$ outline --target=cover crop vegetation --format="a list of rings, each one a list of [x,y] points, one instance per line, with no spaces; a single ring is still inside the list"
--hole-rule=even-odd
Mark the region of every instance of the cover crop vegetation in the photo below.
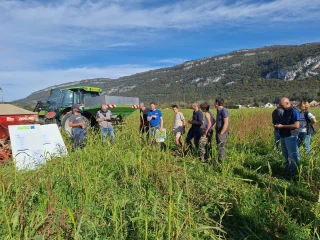
[[[166,141],[167,149],[161,152],[156,146],[142,145],[138,132],[138,111],[128,118],[128,125],[116,131],[116,142],[103,145],[99,134],[89,133],[85,150],[70,151],[68,157],[53,159],[37,170],[27,171],[16,171],[12,164],[0,167],[1,199],[0,216],[0,234],[3,239],[278,239],[319,239],[320,211],[320,169],[319,132],[312,139],[312,157],[307,157],[301,150],[301,163],[298,174],[291,182],[282,178],[284,160],[280,152],[273,149],[273,132],[270,109],[239,109],[231,111],[231,128],[227,145],[228,158],[220,167],[214,159],[210,164],[202,163],[192,155],[178,157],[171,155],[174,145],[172,132],[173,114],[172,110],[163,110],[165,125],[169,133]],[[311,108],[311,112],[319,119],[320,109]],[[187,119],[191,119],[192,111],[182,110]],[[66,137],[66,144],[71,146],[70,140]],[[215,148],[212,155],[217,156]]]

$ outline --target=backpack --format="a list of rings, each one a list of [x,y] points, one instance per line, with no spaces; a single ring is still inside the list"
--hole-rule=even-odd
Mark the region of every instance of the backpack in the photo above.
[[[307,135],[312,135],[316,133],[316,131],[313,126],[314,125],[309,125],[307,128]],[[304,114],[306,122],[307,122],[308,125],[311,121],[308,116],[308,112],[309,113],[307,110]]]

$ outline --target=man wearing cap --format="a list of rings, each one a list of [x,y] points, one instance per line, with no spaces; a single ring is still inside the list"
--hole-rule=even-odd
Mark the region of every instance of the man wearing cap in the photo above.
[[[96,116],[96,120],[99,124],[103,138],[103,142],[106,142],[108,134],[110,136],[113,141],[115,137],[114,132],[114,130],[111,121],[111,116],[112,114],[110,110],[108,110],[106,105],[104,103],[101,107],[101,110],[98,111]]]
[[[72,132],[74,144],[74,148],[81,147],[79,148],[83,148],[83,142],[85,135],[85,133],[83,129],[84,128],[86,124],[83,120],[83,118],[80,112],[79,106],[77,104],[73,104],[72,107],[72,114],[69,119],[69,127],[72,127]]]

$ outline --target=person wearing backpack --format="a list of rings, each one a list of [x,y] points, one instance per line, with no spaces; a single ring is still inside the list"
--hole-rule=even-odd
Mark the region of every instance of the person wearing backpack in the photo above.
[[[179,112],[179,107],[176,105],[172,105],[172,110],[173,110],[175,114],[174,119],[174,124],[173,129],[175,138],[175,142],[178,148],[182,146],[181,139],[182,133],[183,135],[185,131],[185,127],[186,123],[185,118],[183,114],[184,113]]]
[[[307,101],[303,100],[302,100],[298,106],[298,107],[300,111],[299,132],[298,139],[298,144],[299,148],[303,143],[307,155],[310,155],[310,151],[311,135],[315,134],[315,130],[312,124],[316,123],[316,119],[314,115],[308,111],[310,105]]]

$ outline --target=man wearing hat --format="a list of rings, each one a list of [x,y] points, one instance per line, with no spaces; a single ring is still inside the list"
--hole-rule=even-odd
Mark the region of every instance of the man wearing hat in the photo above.
[[[86,124],[83,119],[82,115],[81,115],[79,107],[77,104],[73,104],[72,107],[72,114],[69,119],[69,127],[72,127],[72,132],[74,144],[74,148],[81,147],[79,148],[83,148],[83,142],[85,135],[85,133],[83,129],[84,128]]]

